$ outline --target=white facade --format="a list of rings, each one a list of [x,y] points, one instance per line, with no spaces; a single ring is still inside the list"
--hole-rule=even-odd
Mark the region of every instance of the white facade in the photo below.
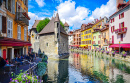
[[[109,28],[109,32],[110,36],[109,34],[110,42],[112,42],[112,36],[114,36],[114,44],[119,44],[119,41],[121,41],[121,43],[121,44],[130,43],[130,5],[128,6],[114,14],[115,15],[110,16]],[[112,34],[111,29],[111,28],[113,25],[115,29],[113,30],[119,29],[120,25],[118,24],[124,22],[124,27],[127,27],[127,29],[126,33],[123,33],[123,40],[122,42],[121,39],[121,34],[119,34],[115,33],[115,30]],[[122,18],[119,17],[119,14],[122,14],[124,11],[124,17]],[[111,19],[113,19],[114,17],[114,22],[111,23]]]
[[[69,45],[72,45],[73,41],[73,35],[69,35],[68,39],[69,37]]]

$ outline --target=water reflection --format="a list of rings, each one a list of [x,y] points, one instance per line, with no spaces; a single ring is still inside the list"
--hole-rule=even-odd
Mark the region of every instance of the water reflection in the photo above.
[[[107,57],[104,57],[100,55],[99,56],[95,55],[87,55],[76,53],[70,53],[70,55],[68,59],[61,60],[57,60],[49,59],[48,62],[47,74],[43,76],[44,81],[46,79],[47,81],[45,82],[58,83],[91,83],[101,83],[101,82],[105,83],[109,82],[114,83],[130,83],[130,79],[129,81],[130,75],[130,66],[128,62],[124,62],[119,60],[115,60]]]
[[[68,72],[68,59],[60,60],[58,60],[48,59],[48,63],[47,67],[48,65],[47,71],[47,75],[44,75],[43,78],[44,82],[46,78],[47,78],[46,82],[50,82],[53,83],[51,82],[56,83],[63,83],[67,80]]]

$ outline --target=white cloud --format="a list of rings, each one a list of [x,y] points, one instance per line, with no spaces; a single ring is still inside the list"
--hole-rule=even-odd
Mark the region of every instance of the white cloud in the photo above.
[[[29,21],[29,27],[27,28],[31,29],[33,24],[34,24],[35,20],[42,20],[46,17],[37,17],[39,16],[34,13],[28,12],[28,14],[31,19]]]
[[[116,0],[109,0],[105,6],[103,3],[103,6],[102,4],[100,8],[96,8],[92,13],[92,17],[95,18],[104,17],[104,16],[108,17],[113,14],[116,10]]]
[[[39,7],[43,7],[45,4],[44,0],[34,0],[38,3]]]
[[[81,25],[85,18],[87,18],[90,11],[88,10],[90,9],[86,9],[88,8],[77,6],[79,7],[75,8],[75,4],[77,4],[73,1],[69,0],[70,1],[64,1],[66,2],[62,3],[58,6],[58,10],[59,16],[61,20],[61,21],[65,22],[65,19],[71,27],[72,25],[74,30],[75,29],[80,28]]]
[[[93,10],[91,15],[90,15],[89,15],[90,13],[92,11],[87,8],[79,6],[76,8],[75,9],[75,5],[76,3],[74,1],[70,0],[69,1],[65,1],[65,2],[60,4],[58,7],[58,11],[61,21],[65,22],[65,19],[71,27],[74,27],[71,29],[76,29],[80,28],[80,27],[82,23],[86,23],[87,24],[88,22],[92,22],[95,18],[105,17],[104,16],[108,17],[113,14],[116,10],[116,0],[109,0],[106,5],[102,4],[98,9],[97,7],[94,11]],[[88,14],[89,16],[88,18]]]

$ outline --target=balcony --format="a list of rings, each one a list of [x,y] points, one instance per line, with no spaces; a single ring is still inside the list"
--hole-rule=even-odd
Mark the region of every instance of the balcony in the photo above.
[[[120,29],[117,29],[116,28],[115,33],[119,35],[119,34],[123,34],[127,32],[127,27],[124,27]]]
[[[25,25],[29,26],[29,22],[30,18],[26,12],[16,12],[16,19],[15,17],[16,22],[24,26]]]

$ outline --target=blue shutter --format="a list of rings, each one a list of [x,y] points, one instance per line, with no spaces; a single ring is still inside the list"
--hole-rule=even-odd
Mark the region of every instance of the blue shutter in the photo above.
[[[15,14],[15,0],[12,0],[12,13]]]

